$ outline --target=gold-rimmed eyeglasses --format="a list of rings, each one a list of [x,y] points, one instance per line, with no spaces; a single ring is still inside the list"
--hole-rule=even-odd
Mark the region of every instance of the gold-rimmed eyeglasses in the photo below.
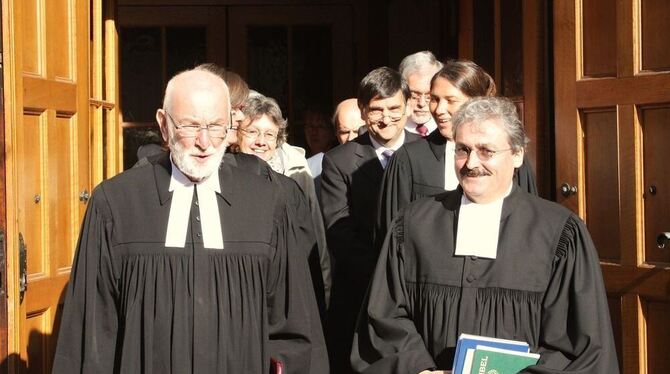
[[[227,130],[230,125],[216,123],[203,125],[197,124],[183,124],[177,123],[169,112],[163,108],[164,112],[173,124],[179,135],[184,138],[193,138],[197,137],[198,132],[202,129],[206,130],[208,134],[211,138],[221,139],[225,138]]]
[[[262,136],[267,142],[276,143],[278,139],[279,135],[275,133],[271,132],[260,132],[257,128],[250,127],[250,128],[241,129],[241,128],[237,129],[247,138],[251,140],[255,140]]]
[[[369,109],[367,112],[367,117],[370,121],[374,122],[378,122],[382,121],[386,116],[392,121],[390,122],[395,122],[401,119],[405,111],[405,107],[395,107],[397,108],[392,108],[388,110],[376,109]]]
[[[492,150],[485,148],[480,148],[472,149],[466,146],[462,145],[457,145],[455,148],[455,157],[458,159],[463,159],[468,158],[473,150],[477,155],[478,159],[481,161],[488,161],[497,155],[507,151],[512,151],[513,148],[504,149],[500,150]]]

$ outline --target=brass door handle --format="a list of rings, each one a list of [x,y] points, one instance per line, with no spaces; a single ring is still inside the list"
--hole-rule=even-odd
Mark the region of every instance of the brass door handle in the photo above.
[[[666,247],[665,246],[670,242],[670,232],[664,232],[660,234],[659,234],[657,238],[657,247],[661,249]]]
[[[20,299],[20,303],[23,301],[27,287],[28,282],[27,279],[27,247],[24,241],[22,233],[19,233],[19,283]]]
[[[561,193],[564,197],[568,197],[577,193],[577,187],[575,186],[571,186],[571,185],[567,183],[563,183],[560,187],[560,191]]]
[[[89,193],[86,189],[82,191],[79,196],[79,200],[82,202],[87,203],[88,199],[89,201],[90,195]]]

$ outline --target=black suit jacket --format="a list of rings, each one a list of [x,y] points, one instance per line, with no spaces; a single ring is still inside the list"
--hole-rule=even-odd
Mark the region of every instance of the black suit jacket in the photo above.
[[[436,129],[425,139],[405,145],[396,151],[385,171],[381,185],[378,203],[379,208],[375,233],[375,247],[379,248],[383,242],[388,226],[396,215],[409,203],[423,197],[432,196],[444,192],[446,139]],[[522,166],[516,172],[514,178],[515,183],[523,190],[537,196],[537,191],[533,171],[525,154]]]
[[[377,253],[373,248],[372,233],[377,215],[377,198],[384,171],[375,151],[368,132],[351,141],[334,148],[325,154],[322,163],[321,204],[326,230],[327,243],[336,263],[334,272],[369,277],[376,263]],[[420,139],[418,135],[405,131],[404,144]]]

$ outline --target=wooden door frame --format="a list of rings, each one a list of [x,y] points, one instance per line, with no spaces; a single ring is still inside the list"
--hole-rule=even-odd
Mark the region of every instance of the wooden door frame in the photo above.
[[[6,202],[15,200],[16,181],[14,177],[16,164],[14,152],[6,152],[3,148],[4,156],[3,166],[5,174],[4,195],[5,210],[3,215],[5,219],[6,238],[5,242],[6,254],[6,320],[7,353],[5,369],[7,373],[14,373],[16,367],[20,361],[19,353],[21,349],[17,346],[20,336],[20,332],[18,320],[19,316],[18,287],[18,255],[11,248],[17,248],[17,238],[12,234],[18,231],[17,222],[17,212],[13,209],[6,209]],[[22,81],[16,79],[14,59],[15,51],[21,48],[17,43],[11,31],[14,27],[13,23],[14,0],[2,1],[3,63],[4,124],[17,123],[20,119],[21,108],[23,104],[16,94],[23,89]],[[12,126],[5,126],[2,138],[3,142],[15,136]]]
[[[7,373],[7,367],[6,363],[8,358],[8,333],[7,316],[8,312],[6,295],[7,293],[6,283],[7,285],[7,248],[6,241],[7,237],[6,212],[6,196],[5,185],[3,182],[0,186],[0,234],[2,237],[0,239],[0,364],[0,373]],[[4,134],[5,132],[5,117],[4,96],[5,92],[4,79],[4,66],[0,64],[0,135],[0,154],[0,180],[6,181],[5,164],[6,151]],[[5,35],[4,14],[4,1],[3,8],[0,14],[0,40],[4,41],[3,36]],[[0,44],[0,56],[4,56],[4,42]]]

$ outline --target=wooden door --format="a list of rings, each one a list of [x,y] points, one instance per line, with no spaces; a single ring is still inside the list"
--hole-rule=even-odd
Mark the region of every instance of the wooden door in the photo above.
[[[243,6],[229,8],[228,56],[229,66],[245,78],[251,88],[277,100],[289,124],[289,143],[307,148],[303,130],[305,112],[311,109],[330,117],[338,101],[355,96],[358,82],[361,77],[354,77],[354,63],[353,26],[354,11],[352,6],[340,4],[321,5]]]
[[[149,143],[163,143],[155,117],[155,112],[162,104],[163,94],[166,84],[173,75],[181,71],[205,62],[212,62],[225,67],[227,47],[226,42],[226,6],[195,6],[185,5],[128,6],[118,6],[120,69],[120,89],[122,132],[121,137],[122,159],[119,164],[125,169],[132,167],[137,161],[137,151],[139,146]]]
[[[665,373],[670,364],[666,343],[670,333],[670,243],[659,249],[655,240],[662,232],[670,232],[670,173],[667,165],[670,160],[667,150],[670,138],[670,50],[667,39],[670,28],[670,2],[663,0],[570,0],[554,2],[556,167],[556,194],[558,201],[578,213],[586,222],[599,252],[608,295],[619,360],[623,373]]]
[[[525,150],[535,174],[539,196],[550,199],[552,195],[551,137],[550,116],[548,111],[550,92],[548,75],[546,74],[549,61],[547,51],[548,28],[547,15],[549,8],[547,1],[529,0],[483,0],[479,1],[459,0],[458,37],[459,58],[473,60],[488,72],[495,80],[498,94],[510,98],[518,108],[520,117],[531,141]]]
[[[88,107],[88,86],[89,0],[12,0],[3,2],[5,37],[7,127],[5,133],[7,148],[7,191],[9,272],[10,350],[21,357],[14,367],[20,372],[49,373],[55,345],[60,299],[68,278],[80,222],[86,207],[87,195],[91,192],[89,154],[90,135]]]

